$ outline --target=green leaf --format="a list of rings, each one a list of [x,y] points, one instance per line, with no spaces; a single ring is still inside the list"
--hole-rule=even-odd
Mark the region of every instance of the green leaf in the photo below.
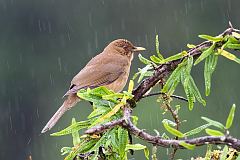
[[[145,58],[140,54],[138,56],[140,61],[143,63],[149,65],[147,64],[151,64],[153,63],[149,60]]]
[[[232,124],[234,117],[236,105],[234,104],[233,104],[227,119],[226,124],[226,129],[229,129],[232,125]]]
[[[193,63],[193,57],[191,56],[190,55],[187,59],[187,64],[185,69],[186,71],[185,70],[186,74],[190,75]]]
[[[176,127],[176,123],[172,121],[167,119],[164,119],[163,118],[162,123],[166,123],[174,127],[175,125]]]
[[[211,78],[212,74],[214,71],[216,67],[218,59],[218,56],[213,54],[212,54],[206,58],[205,62],[204,71],[205,87],[205,93],[207,97],[210,93],[211,83]]]
[[[164,58],[161,54],[159,48],[159,42],[158,35],[156,35],[156,52],[160,60],[163,60]]]
[[[236,160],[240,160],[240,153],[237,158],[236,159]]]
[[[205,156],[205,160],[211,160],[211,154],[212,150],[211,152],[212,148],[212,144],[208,144],[207,147],[206,155]]]
[[[223,136],[225,135],[221,132],[220,131],[207,128],[206,130],[205,128],[206,133],[212,136]]]
[[[119,149],[120,157],[123,158],[125,157],[126,153],[125,151],[127,143],[128,143],[128,131],[121,127],[119,127],[118,130],[118,135],[119,145]]]
[[[217,36],[218,37],[214,37],[207,35],[199,35],[200,38],[208,40],[214,42],[218,42],[223,40],[223,39],[222,35],[221,37]]]
[[[133,90],[134,86],[134,82],[135,81],[131,80],[130,79],[128,89],[128,93],[130,93],[131,94]]]
[[[240,59],[237,58],[234,54],[230,53],[225,50],[222,50],[222,52],[219,48],[218,52],[219,50],[219,54],[230,60],[234,61],[240,64]]]
[[[85,142],[80,145],[79,144],[76,148],[75,146],[75,150],[73,151],[66,157],[65,158],[64,160],[71,160],[79,153],[85,153],[93,147],[96,142],[96,140],[94,139],[92,140],[90,140]]]
[[[175,91],[180,81],[180,77],[177,77],[173,83],[170,87],[167,92],[167,95],[172,95]]]
[[[99,147],[104,145],[108,139],[107,137],[108,137],[110,130],[109,130],[105,133],[104,134],[96,143],[89,151],[89,152],[96,151],[100,148]]]
[[[195,146],[195,145],[187,143],[183,141],[182,140],[179,144],[184,147],[190,150],[194,150]]]
[[[212,125],[223,130],[224,130],[225,126],[224,128],[224,125],[219,122],[212,120],[206,117],[202,117],[200,118],[206,121]]]
[[[89,93],[85,91],[86,92],[78,92],[77,95],[79,97],[82,99],[86,100],[87,101],[93,102],[94,104],[102,106],[103,105],[109,106],[107,105],[109,105],[109,101],[104,100],[103,101],[102,96],[92,95],[90,90],[90,93]]]
[[[123,102],[127,99],[123,97],[121,101],[121,102],[114,106],[114,108],[106,114],[104,115],[103,115],[97,119],[95,120],[97,121],[92,122],[91,127],[96,125],[97,124],[101,123],[106,120],[107,120],[117,113],[120,109],[122,106],[126,104],[126,102]]]
[[[184,90],[186,94],[188,100],[188,104],[189,110],[192,110],[194,106],[195,100],[194,94],[193,93],[191,89],[191,86],[189,84],[189,80],[190,82],[189,78],[191,76],[186,77],[183,84]]]
[[[184,69],[183,66],[184,65],[188,62],[187,61],[183,61],[182,63],[178,65],[178,66],[172,73],[163,87],[162,92],[165,93],[169,91],[170,89],[173,90],[175,89],[179,81],[179,78],[183,69]]]
[[[141,144],[127,144],[125,150],[126,151],[131,149],[134,150],[142,150],[146,148],[147,147]]]
[[[212,125],[209,123],[204,125],[203,125],[196,128],[185,133],[184,134],[186,137],[200,133],[202,131]]]
[[[90,93],[97,96],[101,96],[111,94],[115,93],[114,92],[108,89],[104,86],[100,86],[100,87],[95,88],[91,90],[90,89]]]
[[[94,117],[98,116],[110,111],[110,108],[108,107],[100,106],[102,107],[98,107],[93,110],[93,112],[88,115],[88,119],[90,119]]]
[[[196,65],[206,58],[211,54],[213,53],[215,47],[215,43],[214,43],[210,46],[212,47],[210,47],[206,50],[202,52],[202,53],[195,62],[194,65]]]
[[[155,63],[159,63],[158,64],[160,63],[162,59],[161,59],[154,55],[153,55],[149,57],[151,58],[150,59]]]
[[[227,44],[226,47],[231,49],[235,49],[239,50],[240,48],[240,44]]]
[[[144,154],[147,160],[149,160],[149,153],[150,155],[149,150],[147,147],[144,149]]]
[[[153,146],[152,149],[152,160],[157,160],[157,146]]]
[[[228,151],[228,147],[229,146],[225,145],[222,152],[220,156],[220,160],[226,160]]]
[[[190,75],[189,79],[190,83],[189,82],[190,86],[190,87],[194,95],[199,102],[203,104],[203,106],[206,106],[206,102],[205,101],[202,97],[194,81],[192,77]]]
[[[185,136],[183,133],[175,129],[170,126],[169,126],[167,122],[163,122],[163,125],[166,130],[173,135],[181,138]]]
[[[189,54],[185,51],[183,51],[179,53],[164,59],[161,61],[161,64],[166,63],[170,61],[174,61],[175,60],[180,59],[188,55]]]
[[[64,155],[70,153],[72,151],[72,147],[63,147],[61,150],[61,155]]]
[[[140,69],[139,68],[140,77],[139,75],[138,83],[145,77],[152,76],[153,75],[153,71],[149,71],[151,68],[152,70],[152,65],[146,65],[144,68]]]
[[[74,132],[79,131],[81,129],[86,128],[90,125],[90,121],[89,120],[87,121],[75,122],[77,123],[73,124],[66,128],[58,132],[52,133],[51,136],[60,136],[70,134]]]
[[[76,132],[72,132],[73,144],[75,146],[76,146],[80,143],[80,139],[78,131],[74,131]],[[72,118],[72,125],[76,124],[76,122],[75,118]]]
[[[197,47],[195,45],[191,44],[187,44],[187,47],[191,49]]]

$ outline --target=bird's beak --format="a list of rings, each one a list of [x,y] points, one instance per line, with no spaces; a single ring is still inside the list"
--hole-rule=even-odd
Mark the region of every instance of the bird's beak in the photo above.
[[[133,47],[135,48],[131,51],[136,52],[141,51],[145,51],[146,49],[142,47]]]

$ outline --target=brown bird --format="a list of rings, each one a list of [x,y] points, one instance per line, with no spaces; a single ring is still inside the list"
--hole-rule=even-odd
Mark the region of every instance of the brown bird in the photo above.
[[[119,92],[123,89],[126,84],[129,74],[130,70],[131,62],[133,58],[133,53],[136,52],[146,50],[142,47],[136,47],[130,42],[124,39],[117,39],[112,42],[104,49],[102,53],[99,54],[90,60],[84,68],[75,76],[71,82],[70,88],[64,96],[67,96],[66,100],[64,101],[62,105],[52,117],[48,122],[41,132],[41,134],[51,129],[65,112],[77,104],[80,100],[76,93],[81,89],[88,88],[95,88],[100,86],[104,86],[111,90],[115,92]]]

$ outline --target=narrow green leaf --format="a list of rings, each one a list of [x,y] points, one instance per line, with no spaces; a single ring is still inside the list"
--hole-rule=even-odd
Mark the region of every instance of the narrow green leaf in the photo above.
[[[91,149],[91,147],[93,147],[96,142],[95,138],[94,140],[90,140],[85,142],[86,143],[83,143],[80,145],[74,148],[76,149],[72,152],[66,157],[65,158],[64,160],[71,160],[79,153],[84,153]]]
[[[204,71],[205,87],[205,93],[207,97],[210,93],[211,83],[211,78],[212,74],[214,71],[216,67],[218,59],[218,56],[213,54],[212,54],[206,58],[205,62]]]
[[[235,49],[239,50],[240,48],[240,44],[227,44],[226,47],[231,49]]]
[[[114,92],[108,89],[104,86],[100,86],[100,87],[95,88],[90,91],[90,93],[94,95],[101,96],[111,94],[115,93]]]
[[[145,58],[140,54],[138,56],[140,61],[143,63],[149,65],[147,64],[151,64],[153,63],[149,60]]]
[[[51,136],[60,136],[70,134],[74,132],[79,131],[81,129],[86,128],[90,125],[90,121],[88,120],[89,121],[84,121],[78,122],[74,124],[73,124],[70,126],[58,132],[52,133]]]
[[[127,103],[122,101],[126,98],[123,97],[121,102],[114,106],[114,108],[106,114],[104,115],[103,115],[97,119],[93,122],[91,123],[91,127],[97,125],[95,124],[99,124],[106,120],[107,120],[117,113],[120,109],[122,106],[126,104]]]
[[[163,125],[164,127],[167,131],[175,136],[180,137],[181,138],[185,136],[183,133],[175,129],[168,125],[168,123],[164,122],[163,121]]]
[[[184,134],[186,137],[200,133],[202,131],[212,125],[209,123],[204,125],[203,125],[196,128],[185,133]]]
[[[240,160],[240,153],[237,158],[236,159],[236,160]]]
[[[73,144],[75,146],[76,146],[80,143],[80,139],[78,131],[74,131],[76,132],[72,132]],[[76,122],[75,118],[72,118],[72,125],[76,124]]]
[[[62,148],[61,149],[61,155],[64,155],[70,153],[72,151],[72,147],[64,147]]]
[[[154,55],[153,55],[149,57],[151,58],[150,59],[155,63],[159,63],[158,64],[160,63],[162,59],[161,59]]]
[[[148,71],[153,68],[152,67],[152,66],[150,63],[148,66],[147,64],[144,68],[140,69],[139,68],[139,73],[140,75],[138,80],[138,84],[144,77],[153,75],[153,71]]]
[[[203,104],[203,106],[206,106],[206,102],[202,97],[194,81],[192,77],[190,75],[189,79],[190,83],[189,82],[190,86],[190,87],[194,95],[199,102]]]
[[[206,50],[202,52],[202,53],[195,62],[194,65],[196,65],[206,58],[211,54],[213,53],[215,47],[215,43],[213,43],[211,47],[210,47]]]
[[[124,158],[126,153],[125,150],[126,146],[128,142],[128,134],[127,130],[123,129],[125,128],[119,127],[118,130],[118,135],[119,145],[119,149],[120,157]]]
[[[157,160],[157,146],[153,146],[152,149],[152,158],[151,156],[152,160]]]
[[[127,144],[125,150],[126,151],[131,149],[134,150],[142,150],[146,148],[147,147],[141,144]]]
[[[183,69],[183,62],[185,65],[187,61],[183,61],[182,63],[178,65],[178,66],[172,73],[163,87],[162,92],[165,93],[170,89],[173,90],[175,89],[178,83],[179,79],[180,76]],[[172,87],[171,86],[173,85],[175,87],[170,88]]]
[[[235,56],[234,54],[230,53],[225,50],[220,51],[220,49],[218,50],[219,52],[219,54],[230,60],[234,61],[240,64],[240,59]]]
[[[110,131],[108,131],[105,133],[104,134],[96,143],[89,151],[89,152],[96,151],[100,148],[99,147],[104,145],[108,139],[107,138],[109,134]]]
[[[197,47],[195,45],[191,44],[187,44],[187,47],[191,49]]]
[[[226,129],[229,129],[232,125],[232,124],[234,117],[236,105],[234,104],[233,104],[227,119],[226,124]]]
[[[163,60],[164,58],[160,52],[159,47],[159,42],[158,35],[156,35],[156,52],[160,60]]]
[[[220,131],[207,128],[206,130],[205,128],[206,133],[212,136],[223,136],[225,135],[221,132]]]
[[[208,144],[207,147],[206,155],[205,156],[205,160],[211,160],[211,154],[212,150],[211,152],[212,148],[212,144]]]
[[[228,151],[228,147],[229,146],[225,145],[222,152],[220,156],[220,160],[226,160]]]
[[[150,155],[148,148],[146,148],[148,147],[144,148],[144,154],[147,160],[149,160],[149,153]]]
[[[161,61],[161,64],[166,63],[170,61],[173,61],[184,57],[187,56],[188,53],[185,51],[183,51],[179,53],[164,59]]]
[[[174,127],[175,125],[176,127],[176,123],[172,121],[167,119],[164,119],[163,118],[162,123],[166,123]]]
[[[88,115],[88,119],[90,119],[97,116],[102,115],[102,114],[110,111],[110,108],[109,107],[105,107],[101,106],[102,107],[97,107],[97,108],[93,110],[93,112]]]
[[[223,130],[224,130],[225,126],[224,128],[224,125],[219,122],[212,120],[206,117],[202,117],[200,118],[206,121],[212,125]]]
[[[195,146],[195,145],[187,143],[183,141],[182,140],[179,144],[184,147],[190,150],[194,150]]]
[[[170,87],[168,91],[167,90],[167,95],[172,95],[175,91],[180,81],[180,77],[177,77]]]
[[[185,69],[186,71],[185,70],[186,74],[190,75],[193,63],[193,57],[191,56],[190,55],[187,59],[187,64]]]
[[[217,36],[218,37],[214,37],[207,35],[199,35],[200,38],[204,39],[215,42],[218,42],[223,40],[223,39],[222,35],[221,37]]]
[[[189,81],[189,77],[190,76],[186,77],[183,84],[184,90],[186,94],[188,100],[188,104],[189,110],[192,110],[194,106],[195,100],[195,98],[190,86],[189,83],[190,79]]]

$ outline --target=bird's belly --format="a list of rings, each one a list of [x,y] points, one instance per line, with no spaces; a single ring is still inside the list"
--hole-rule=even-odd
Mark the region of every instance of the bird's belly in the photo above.
[[[128,74],[130,73],[125,73],[125,74],[121,76],[116,80],[110,84],[105,86],[108,87],[106,88],[113,90],[115,92],[121,92],[125,86],[128,78]]]

